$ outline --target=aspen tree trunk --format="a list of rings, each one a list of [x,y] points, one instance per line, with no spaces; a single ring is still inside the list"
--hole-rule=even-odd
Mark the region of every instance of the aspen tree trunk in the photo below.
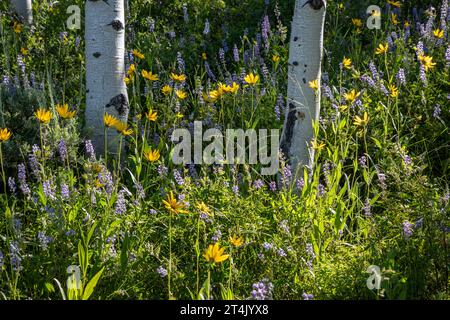
[[[21,19],[23,23],[32,24],[33,20],[32,5],[32,1],[30,0],[11,0],[11,4],[14,9]]]
[[[86,24],[85,31],[86,55],[86,110],[85,114],[86,126],[98,154],[104,154],[104,129],[103,116],[105,112],[117,117],[122,121],[126,122],[128,117],[128,99],[126,86],[124,82],[125,70],[125,19],[124,0],[110,0],[106,2],[97,0],[87,0],[85,11]],[[107,151],[115,154],[118,150],[118,133],[113,129],[108,129],[108,147]]]
[[[287,106],[285,114],[285,119],[281,142],[281,150],[288,161],[294,174],[298,174],[306,165],[311,171],[315,155],[309,145],[314,136],[312,124],[314,120],[318,120],[320,111],[320,98],[321,64],[323,53],[323,37],[326,7],[326,0],[296,0],[295,9],[292,25],[290,44],[288,79],[288,87]],[[315,91],[309,87],[309,82],[318,79],[319,90]]]

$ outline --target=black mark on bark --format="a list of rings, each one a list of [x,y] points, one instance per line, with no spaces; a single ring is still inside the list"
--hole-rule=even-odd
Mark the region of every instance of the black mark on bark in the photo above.
[[[295,106],[293,103],[289,103],[289,110],[286,121],[284,134],[282,140],[280,144],[280,148],[285,157],[289,160],[290,150],[292,142],[292,138],[293,136],[296,119],[296,113]]]
[[[105,108],[114,107],[120,116],[124,114],[128,111],[128,101],[127,97],[123,94],[119,94],[111,99],[109,103],[105,105]]]
[[[306,6],[308,4],[315,10],[320,10],[325,4],[324,5],[324,0],[308,0],[302,7],[302,8]]]
[[[109,24],[107,25],[111,25],[114,30],[119,31],[124,29],[124,25],[123,24],[120,20],[114,20]]]

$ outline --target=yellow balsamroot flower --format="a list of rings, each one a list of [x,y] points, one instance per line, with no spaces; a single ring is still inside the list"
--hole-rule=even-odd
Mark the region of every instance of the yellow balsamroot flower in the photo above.
[[[38,119],[40,123],[44,124],[48,124],[52,118],[52,114],[51,111],[41,108],[39,108],[35,113],[36,118]]]
[[[157,119],[157,112],[153,112],[151,109],[149,112],[145,113],[146,117],[149,121],[151,121],[155,122]]]
[[[353,89],[351,91],[343,95],[346,100],[347,101],[351,103],[355,102],[355,100],[359,97],[361,93],[356,91],[357,90]]]
[[[223,87],[225,88],[224,89],[226,93],[232,93],[233,91],[233,85],[227,85]]]
[[[203,93],[203,97],[204,101],[208,102],[209,103],[213,103],[219,99],[221,95],[221,93],[217,90],[212,90],[214,91],[210,91],[209,94],[207,94]]]
[[[325,146],[325,143],[321,142],[319,142],[315,139],[311,141],[311,145],[313,149],[318,151],[322,150]]]
[[[410,27],[410,25],[411,25],[409,21],[405,21],[404,26],[406,28]]]
[[[238,91],[240,87],[236,82],[232,82],[234,83],[230,86],[230,91],[232,94],[236,94]]]
[[[230,236],[229,240],[232,245],[236,247],[238,247],[242,245],[244,241],[242,238],[235,235],[231,236]]]
[[[13,25],[13,28],[14,32],[18,34],[21,33],[22,29],[22,25],[19,23],[15,21]]]
[[[125,136],[129,136],[129,135],[133,134],[133,130],[130,128],[126,122],[123,122],[119,120],[118,119],[114,126],[115,129],[120,133]]]
[[[70,119],[74,117],[76,113],[76,111],[75,110],[71,111],[70,112],[68,104],[67,104],[62,105],[58,104],[56,106],[56,110],[60,117],[64,119]]]
[[[400,1],[388,0],[387,1],[387,3],[397,8],[400,8],[401,7],[401,3]]]
[[[169,194],[167,199],[162,201],[165,208],[172,213],[178,214],[176,213],[185,213],[188,211],[184,210],[185,204],[181,202],[177,201],[173,194],[172,190]]]
[[[433,57],[429,56],[422,55],[418,57],[420,58],[419,59],[423,65],[425,69],[425,71],[427,71],[434,68],[436,64],[436,63],[433,62]]]
[[[232,82],[234,83],[230,85],[226,85],[220,84],[218,91],[219,94],[229,93],[236,94],[239,89],[239,85],[235,82]]]
[[[133,55],[138,58],[140,59],[144,59],[145,57],[145,55],[140,52],[139,51],[135,49],[135,50],[132,51]]]
[[[351,59],[344,57],[342,64],[344,68],[349,69],[351,69],[352,63]]]
[[[24,54],[24,56],[28,54],[28,49],[27,49],[23,47],[22,46],[20,50],[22,54],[23,56]]]
[[[136,69],[135,64],[131,64],[127,72],[128,75],[130,75],[134,73]]]
[[[217,100],[215,99],[209,94],[203,93],[203,100],[208,103],[213,103]]]
[[[252,72],[244,77],[245,82],[249,85],[255,85],[259,82],[260,78],[259,75],[254,75]]]
[[[119,132],[124,136],[129,136],[133,134],[133,130],[130,128],[128,128]]]
[[[210,97],[211,95],[211,98],[216,100],[220,98],[221,97],[223,93],[219,90],[214,90],[210,92],[209,95]]]
[[[178,75],[174,73],[171,73],[170,78],[175,81],[178,82],[182,82],[186,81],[187,78],[186,75],[182,74]]]
[[[391,20],[394,25],[398,25],[399,23],[398,19],[397,18],[397,14],[393,13],[391,15]]]
[[[164,95],[167,95],[171,93],[173,89],[168,85],[164,85],[162,89],[161,90]]]
[[[315,90],[315,91],[319,89],[318,81],[316,78],[315,80],[309,81],[309,87],[314,90]]]
[[[228,259],[230,255],[224,253],[225,248],[220,248],[219,243],[217,242],[213,245],[209,245],[209,246],[205,251],[203,257],[210,263],[220,263]]]
[[[146,79],[151,81],[155,81],[159,80],[159,78],[157,74],[153,74],[151,71],[149,72],[145,70],[142,70],[142,76]]]
[[[274,63],[278,63],[280,60],[280,56],[275,54],[275,55],[272,56],[272,60]]]
[[[357,18],[353,18],[352,20],[352,24],[358,28],[361,28],[363,25],[362,20]]]
[[[444,36],[444,30],[438,29],[437,29],[433,31],[434,36],[439,39],[442,39]]]
[[[146,151],[145,150],[144,155],[145,159],[150,162],[155,162],[159,160],[160,156],[160,151],[158,150],[152,150],[150,149]]]
[[[357,115],[354,119],[354,125],[358,126],[359,127],[364,127],[368,124],[369,120],[369,117],[367,112],[365,112],[362,118],[358,116]]]
[[[199,211],[208,215],[212,215],[211,214],[210,208],[203,202],[199,202],[201,203],[198,203],[196,207]]]
[[[127,130],[128,126],[126,123],[121,121],[122,120],[117,119],[116,123],[112,126],[119,132],[120,132],[124,130]]]
[[[176,90],[175,93],[177,97],[179,100],[183,100],[187,98],[187,93],[182,90]]]
[[[128,85],[132,82],[132,78],[128,77],[124,77],[124,81],[126,85]]]
[[[391,97],[395,98],[398,97],[398,89],[394,84],[390,84],[389,87],[389,89]]]
[[[107,113],[105,113],[103,118],[105,126],[108,127],[115,127],[120,121],[115,117]]]
[[[219,83],[218,86],[218,92],[221,94],[219,95],[223,95],[227,93],[231,92],[231,88],[226,85],[227,84]]]
[[[1,128],[0,131],[0,143],[8,141],[12,135],[11,130],[10,132],[8,128]]]
[[[388,43],[383,44],[379,44],[378,49],[377,47],[375,53],[378,55],[384,54],[388,52],[388,47],[389,49]]]

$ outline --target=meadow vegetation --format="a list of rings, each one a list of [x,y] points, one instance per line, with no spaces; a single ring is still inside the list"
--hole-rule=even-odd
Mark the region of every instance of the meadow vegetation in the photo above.
[[[328,1],[323,69],[321,118],[314,126],[317,137],[310,145],[316,150],[314,171],[295,174],[281,156],[278,176],[260,176],[261,165],[173,165],[171,158],[174,146],[170,138],[174,128],[193,129],[193,121],[202,121],[203,128],[282,129],[286,95],[290,20],[294,1],[259,0],[247,1],[170,1],[170,5],[159,6],[157,1],[130,0],[130,10],[127,14],[127,85],[131,112],[126,125],[105,114],[105,131],[117,130],[120,148],[100,155],[94,148],[83,125],[85,99],[83,30],[68,30],[65,25],[67,6],[77,3],[83,9],[84,0],[57,1],[34,1],[34,26],[21,25],[8,12],[6,1],[0,3],[0,74],[0,157],[1,161],[0,214],[0,299],[436,299],[450,298],[449,258],[450,86],[450,16],[447,1],[419,1],[416,6],[398,1],[382,1],[382,29],[366,29],[365,1]],[[377,265],[383,273],[380,290],[367,289],[367,267]],[[67,284],[69,266],[79,266],[82,286]],[[310,90],[317,90],[315,79],[310,79]]]

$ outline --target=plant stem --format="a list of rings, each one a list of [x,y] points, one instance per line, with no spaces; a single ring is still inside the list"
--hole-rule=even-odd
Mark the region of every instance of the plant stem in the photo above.
[[[209,265],[208,270],[208,276],[207,280],[208,284],[208,290],[207,294],[208,300],[211,300],[211,273],[210,268],[211,268]]]
[[[121,134],[120,138],[118,154],[117,167],[116,177],[118,177],[120,173],[121,157],[122,145],[123,141],[123,137]]]
[[[108,165],[107,158],[107,128],[105,125],[104,134],[104,151],[105,159],[105,163],[106,167]]]
[[[4,186],[4,191],[6,195],[7,192],[6,178],[5,174],[3,160],[2,147],[2,143],[0,143],[0,159],[2,175],[2,178]]]
[[[197,294],[199,291],[199,235],[200,219],[200,215],[198,215],[197,224],[197,230],[196,249],[196,286]]]
[[[43,125],[39,124],[39,130],[40,138],[41,148],[42,166],[42,170],[44,178],[45,178],[45,152],[43,140],[42,133],[42,126]]]
[[[172,237],[171,233],[172,219],[172,213],[169,213],[169,258],[168,277],[168,289],[169,299],[170,299],[172,295],[171,292],[171,278],[172,260]]]
[[[251,127],[252,123],[254,114],[254,89],[252,86],[251,102],[251,110],[250,125]],[[244,128],[247,129],[249,128]]]
[[[232,246],[230,246],[230,261],[229,278],[229,288],[231,291],[232,293],[233,289],[232,272],[233,262],[233,253]]]
[[[146,134],[148,122],[147,118],[146,117],[144,128],[143,140],[140,154],[139,163],[140,168],[139,169],[139,173],[137,176],[137,180],[139,183],[140,179],[140,175],[142,168],[142,162],[143,154],[146,142]],[[138,143],[138,139],[136,139],[136,146]]]

